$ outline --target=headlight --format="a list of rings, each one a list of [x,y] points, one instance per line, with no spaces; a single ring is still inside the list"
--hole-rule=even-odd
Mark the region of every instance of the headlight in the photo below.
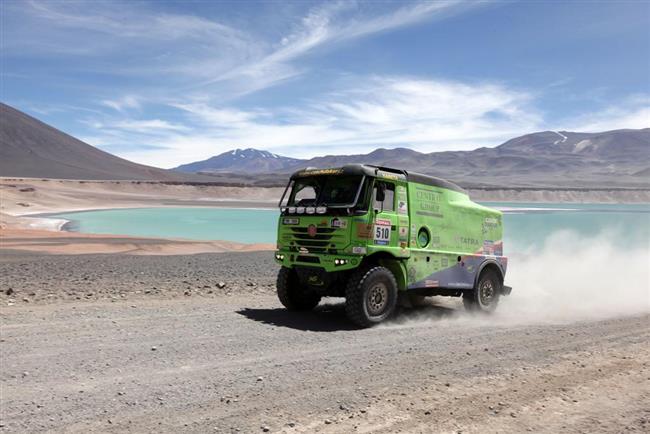
[[[291,214],[296,213],[296,207],[288,207],[287,209],[289,214],[290,212]]]
[[[306,213],[309,214],[314,214],[315,212],[315,208],[313,207],[307,207],[306,209]]]
[[[338,258],[334,260],[334,264],[337,265],[343,265],[347,263],[347,260],[345,259],[338,259]]]
[[[275,255],[276,259],[282,261],[284,259],[284,255],[282,254],[276,253]]]
[[[305,212],[305,208],[303,207],[298,207],[297,206],[296,211],[299,214],[303,214]]]
[[[325,214],[327,212],[327,208],[325,207],[317,207],[316,209],[316,213],[321,214]]]

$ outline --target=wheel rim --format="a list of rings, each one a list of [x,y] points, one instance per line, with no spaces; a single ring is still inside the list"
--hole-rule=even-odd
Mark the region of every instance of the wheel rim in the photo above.
[[[479,288],[479,300],[482,306],[489,306],[493,302],[495,295],[495,289],[492,281],[488,279],[489,280],[484,280],[481,284]]]
[[[386,306],[388,302],[388,289],[385,284],[381,283],[377,283],[372,286],[367,295],[366,302],[369,314],[374,316],[382,313]]]

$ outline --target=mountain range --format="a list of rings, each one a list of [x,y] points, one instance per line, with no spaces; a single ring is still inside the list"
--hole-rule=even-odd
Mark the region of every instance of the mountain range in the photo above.
[[[529,134],[514,138],[494,148],[480,148],[470,151],[454,151],[423,153],[408,148],[378,149],[367,154],[331,155],[306,159],[296,159],[250,148],[232,150],[206,160],[180,166],[174,170],[201,173],[219,177],[236,176],[285,178],[288,173],[306,167],[335,167],[353,163],[362,163],[399,168],[448,178],[465,185],[480,186],[574,186],[579,187],[648,186],[650,177],[650,128],[640,129],[626,129],[595,133],[585,133],[562,131],[546,131]]]
[[[250,148],[244,149],[237,149],[226,152],[205,160],[179,166],[173,170],[188,173],[213,172],[226,171],[224,172],[237,171],[252,173],[266,173],[289,170],[302,164],[304,160],[281,156],[267,151]]]
[[[650,128],[617,130],[598,133],[586,133],[562,131],[543,131],[517,137],[493,148],[480,148],[470,151],[454,151],[423,153],[407,148],[377,149],[367,154],[330,155],[308,159],[292,158],[253,148],[232,150],[202,161],[182,165],[170,171],[131,162],[98,149],[5,104],[0,103],[0,177],[23,177],[100,180],[154,180],[176,182],[203,182],[257,185],[281,185],[285,183],[289,173],[304,167],[333,167],[354,163],[362,163],[399,168],[447,178],[467,187],[516,187],[609,188],[616,187],[650,189]]]

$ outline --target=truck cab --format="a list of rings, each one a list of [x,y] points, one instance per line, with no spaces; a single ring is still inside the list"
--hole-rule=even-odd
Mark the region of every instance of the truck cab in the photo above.
[[[509,294],[510,288],[503,284],[508,261],[502,252],[502,212],[473,203],[466,192],[455,184],[441,179],[397,169],[365,165],[348,165],[338,168],[301,170],[292,174],[280,203],[276,257],[281,266],[277,282],[278,297],[284,306],[291,310],[306,310],[314,308],[324,296],[345,297],[347,317],[360,326],[370,326],[391,316],[399,299],[411,304],[433,295],[462,296],[466,309],[491,313],[496,308],[500,296]]]

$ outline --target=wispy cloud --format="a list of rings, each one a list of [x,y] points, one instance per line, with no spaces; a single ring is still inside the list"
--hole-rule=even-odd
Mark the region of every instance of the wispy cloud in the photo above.
[[[565,125],[565,129],[570,129],[587,132],[599,132],[611,130],[631,128],[635,129],[650,128],[650,94],[646,95],[634,95],[627,98],[615,105],[609,105],[605,108],[592,113],[583,114],[575,118],[570,119]]]
[[[293,61],[317,49],[348,40],[382,32],[442,16],[446,16],[481,4],[477,2],[463,2],[456,0],[447,1],[408,3],[396,10],[373,15],[360,15],[354,2],[334,2],[312,8],[294,27],[292,31],[283,37],[271,51],[260,57],[256,57],[238,67],[217,75],[203,82],[199,86],[203,86],[224,82],[235,82],[240,84],[239,96],[278,84],[303,73],[305,69],[295,65]]]
[[[138,97],[131,95],[126,95],[122,97],[117,99],[108,99],[100,101],[102,104],[119,112],[123,112],[128,109],[137,109],[141,107],[141,105]]]
[[[536,129],[542,122],[541,116],[534,107],[531,95],[526,91],[511,89],[499,84],[487,83],[473,84],[442,80],[428,80],[409,77],[390,77],[374,76],[349,80],[340,91],[320,95],[299,108],[281,107],[275,109],[272,117],[267,110],[257,109],[245,111],[230,107],[214,106],[207,103],[177,103],[171,105],[182,112],[190,131],[173,130],[160,139],[160,143],[168,149],[155,154],[156,163],[168,167],[184,162],[206,158],[234,147],[254,146],[304,157],[312,156],[324,151],[349,153],[372,149],[378,146],[407,146],[425,151],[465,148],[496,144],[514,135]],[[138,151],[123,156],[141,161],[151,161],[151,157]]]

